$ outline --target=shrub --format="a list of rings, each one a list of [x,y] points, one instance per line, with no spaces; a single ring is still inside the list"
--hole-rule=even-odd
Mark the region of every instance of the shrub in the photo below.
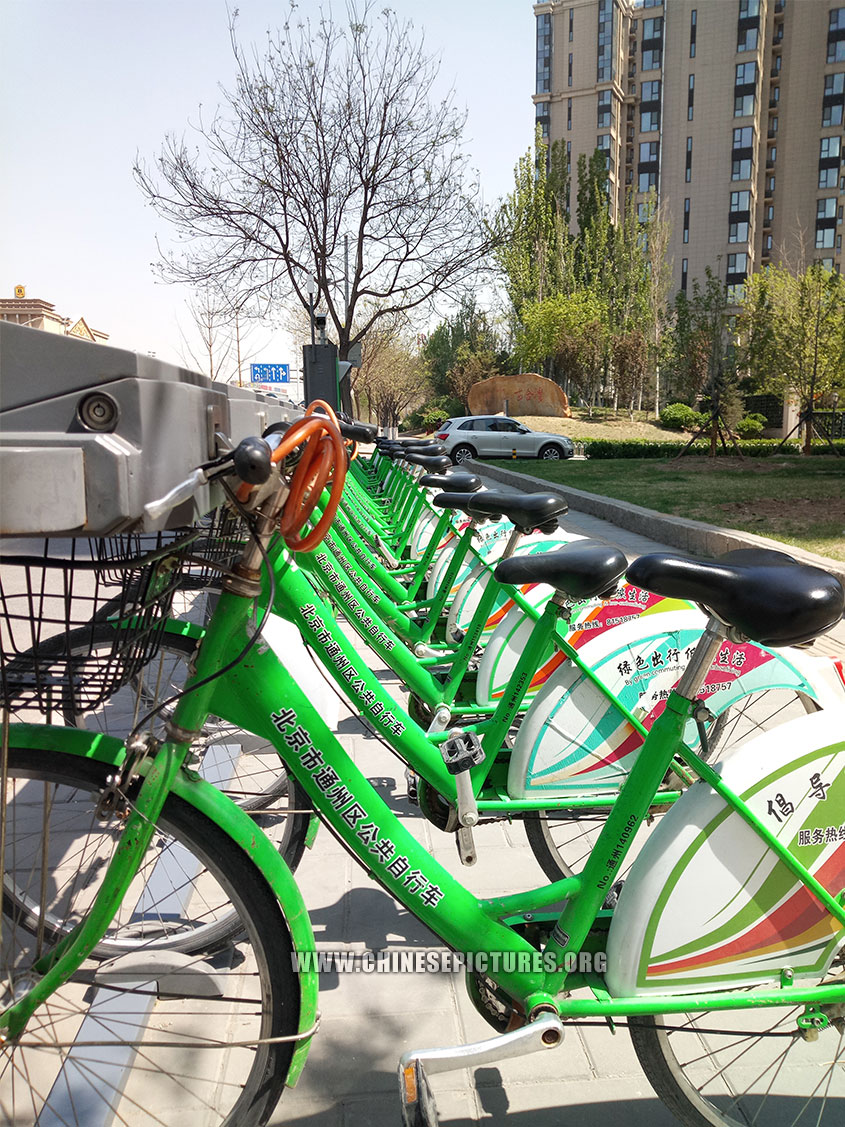
[[[425,403],[407,416],[400,426],[401,430],[421,430],[432,431],[447,418],[455,416],[460,416],[466,413],[464,408],[460,401],[451,396],[442,396]]]
[[[765,420],[761,421],[759,416],[753,416],[749,415],[739,420],[736,426],[736,431],[741,439],[753,439],[759,437],[763,432]]]
[[[687,404],[677,402],[669,404],[660,411],[660,424],[668,429],[692,429],[700,424],[701,415]]]

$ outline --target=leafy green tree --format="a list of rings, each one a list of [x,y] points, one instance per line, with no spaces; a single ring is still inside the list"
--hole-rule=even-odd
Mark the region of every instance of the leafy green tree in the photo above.
[[[497,371],[502,370],[505,358],[497,332],[488,314],[479,308],[474,297],[465,297],[453,315],[443,320],[430,335],[421,352],[423,367],[428,381],[436,395],[453,395],[450,373],[459,361],[459,351],[466,346],[462,359],[465,363],[466,352],[494,356]]]
[[[577,282],[584,286],[603,285],[611,275],[609,258],[613,237],[613,232],[609,212],[609,201],[606,157],[602,150],[596,149],[589,158],[583,153],[579,155],[577,166],[577,205],[576,214],[578,229],[575,246],[575,269]]]
[[[560,294],[526,307],[517,343],[516,356],[525,368],[536,367],[547,357],[551,357],[560,376],[578,391],[587,404],[591,414],[603,377],[608,343],[606,302],[596,292],[582,287],[570,294]]]
[[[468,341],[464,341],[457,349],[455,361],[448,374],[448,380],[452,396],[460,401],[463,408],[468,412],[468,397],[471,389],[474,384],[499,372],[499,367],[494,353],[484,348],[473,350]]]
[[[534,145],[518,162],[514,174],[514,189],[501,204],[494,221],[495,247],[494,256],[503,276],[505,289],[514,315],[518,322],[525,304],[541,301],[571,284],[569,217],[567,209],[569,178],[565,149],[562,142],[555,142],[549,152],[538,127]]]
[[[675,387],[690,404],[701,399],[709,414],[710,454],[715,457],[720,431],[720,422],[730,431],[742,415],[742,398],[739,391],[740,380],[737,362],[733,311],[727,300],[726,288],[710,267],[706,267],[704,287],[694,279],[691,297],[679,292],[675,304],[674,345]]]
[[[782,266],[772,266],[752,276],[747,283],[739,324],[745,360],[759,389],[784,395],[792,393],[799,397],[802,412],[806,412],[818,398],[845,386],[845,279],[817,263],[795,275]],[[812,424],[808,419],[804,434],[805,451],[809,451],[812,441]]]

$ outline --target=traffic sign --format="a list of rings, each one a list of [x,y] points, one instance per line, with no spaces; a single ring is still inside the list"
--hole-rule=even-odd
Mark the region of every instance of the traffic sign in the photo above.
[[[250,365],[251,371],[251,383],[290,383],[290,364],[259,363]]]

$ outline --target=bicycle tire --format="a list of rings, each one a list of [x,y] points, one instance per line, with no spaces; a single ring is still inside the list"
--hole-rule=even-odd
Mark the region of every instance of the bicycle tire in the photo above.
[[[97,1120],[143,1126],[197,1122],[235,1127],[259,1127],[266,1122],[283,1089],[293,1053],[294,1042],[242,1045],[262,1038],[294,1036],[299,1024],[300,993],[291,962],[292,942],[282,910],[266,881],[243,850],[190,804],[170,794],[161,817],[162,830],[174,838],[240,918],[242,937],[236,945],[208,959],[208,952],[176,967],[175,976],[161,980],[161,971],[133,970],[134,982],[105,981],[102,960],[89,960],[37,1010],[19,1038],[3,1045],[0,1072],[0,1116],[6,1122],[58,1121],[88,1126]],[[4,866],[22,884],[40,881],[44,895],[56,897],[60,888],[68,918],[62,933],[85,912],[120,833],[100,824],[100,854],[93,854],[86,887],[65,888],[60,867],[83,809],[91,813],[110,766],[60,751],[11,748],[7,762],[9,775]],[[41,943],[11,915],[3,916],[2,959],[3,1006],[28,984],[27,974]],[[113,936],[131,922],[121,909],[109,929]],[[142,959],[150,948],[135,935],[130,949]],[[204,911],[204,904],[193,905],[193,890],[183,912]],[[37,831],[40,820],[52,830],[47,837]],[[45,859],[41,845],[50,842]]]
[[[658,1016],[634,1016],[627,1018],[633,1045],[644,1073],[665,1107],[686,1127],[748,1127],[749,1123],[773,1127],[840,1127],[845,1106],[845,1027],[841,1017],[819,1033],[816,1043],[806,1041],[797,1030],[796,1018],[804,1012],[804,1006]]]
[[[552,881],[571,876],[581,870],[601,830],[610,807],[583,807],[573,810],[530,811],[522,817],[531,850],[546,876]],[[766,689],[745,697],[719,715],[714,723],[708,750],[708,758],[724,754],[740,741],[772,728],[796,715],[816,710],[818,706],[807,695],[788,689]],[[658,817],[670,807],[657,799],[652,809],[651,818]],[[667,779],[667,787],[675,790],[677,779],[673,776]],[[633,853],[626,861],[626,869],[633,858]],[[618,876],[624,878],[624,868]]]

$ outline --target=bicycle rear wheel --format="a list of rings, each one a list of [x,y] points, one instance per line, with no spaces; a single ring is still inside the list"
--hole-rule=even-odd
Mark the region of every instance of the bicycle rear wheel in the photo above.
[[[243,851],[194,808],[171,794],[161,817],[162,832],[179,852],[181,871],[203,874],[180,885],[170,874],[156,871],[162,863],[160,845],[154,844],[107,934],[104,947],[131,957],[131,965],[110,964],[103,956],[91,959],[34,1014],[20,1038],[0,1048],[0,1114],[6,1123],[130,1124],[134,1127],[188,1122],[205,1127],[257,1127],[265,1122],[282,1092],[294,1047],[292,1042],[256,1044],[263,1039],[295,1035],[299,1018],[299,991],[291,962],[292,943],[278,901]],[[50,933],[64,934],[88,910],[120,834],[92,821],[93,807],[109,767],[57,751],[11,749],[9,753],[3,864],[5,875],[31,901],[41,903],[41,930],[22,927],[14,903],[5,898],[1,940],[3,1009],[30,985],[30,967],[50,944]],[[175,958],[145,935],[150,883],[167,887],[167,909],[174,925],[201,933],[217,904],[237,915],[239,939],[233,946]]]
[[[814,1041],[804,1040],[795,1023],[805,1007],[801,1007],[628,1018],[632,1042],[645,1075],[665,1106],[687,1127],[841,1127],[845,1117],[845,1009],[841,1004],[834,1020]],[[845,978],[840,961],[838,970],[845,995]]]

